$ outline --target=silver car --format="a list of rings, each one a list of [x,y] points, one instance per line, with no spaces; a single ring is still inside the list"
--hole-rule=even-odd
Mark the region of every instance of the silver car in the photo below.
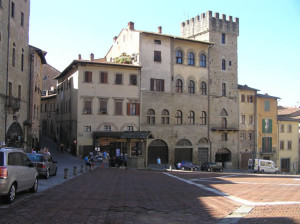
[[[6,147],[4,148],[0,148],[0,196],[4,197],[5,202],[12,203],[14,200],[17,192],[20,192],[29,189],[33,193],[37,192],[38,186],[38,173],[35,167],[32,163],[28,157],[21,149],[10,147]]]
[[[43,176],[47,179],[51,176],[49,175],[53,175],[55,176],[57,172],[57,162],[53,160],[53,159],[49,154],[45,153],[41,154],[33,153],[27,153],[28,156],[31,161],[36,167],[37,171],[38,171],[39,175]]]

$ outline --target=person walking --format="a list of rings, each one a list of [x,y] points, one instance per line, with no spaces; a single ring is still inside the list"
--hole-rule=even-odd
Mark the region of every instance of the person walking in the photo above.
[[[87,156],[83,159],[85,160],[85,165],[88,166],[89,166],[89,171],[92,171],[92,164],[91,164],[89,156]]]
[[[161,160],[159,156],[157,159],[157,165],[160,166],[161,166]]]

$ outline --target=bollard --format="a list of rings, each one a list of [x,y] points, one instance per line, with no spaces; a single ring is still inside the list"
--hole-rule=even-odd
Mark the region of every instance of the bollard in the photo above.
[[[68,179],[68,168],[65,168],[64,171],[64,179]]]
[[[77,174],[77,167],[75,165],[73,168],[73,175],[76,176]]]
[[[170,165],[170,171],[172,171],[172,165]]]
[[[83,173],[83,169],[84,165],[81,165],[80,173]]]

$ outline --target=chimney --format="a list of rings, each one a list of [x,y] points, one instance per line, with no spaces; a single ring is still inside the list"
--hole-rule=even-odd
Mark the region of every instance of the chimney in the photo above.
[[[116,42],[118,37],[116,35],[113,39],[114,43]]]
[[[162,32],[162,27],[160,25],[158,28],[158,33],[161,34]]]
[[[130,30],[134,30],[134,22],[129,22],[128,25],[128,29]]]
[[[94,61],[94,54],[92,52],[90,55],[90,61]]]
[[[81,54],[78,54],[78,60],[79,60],[83,59],[81,58]]]

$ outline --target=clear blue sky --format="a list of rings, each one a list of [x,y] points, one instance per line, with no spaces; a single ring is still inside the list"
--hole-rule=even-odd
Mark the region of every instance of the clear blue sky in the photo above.
[[[207,11],[217,12],[239,18],[240,24],[240,34],[238,40],[238,70],[239,84],[246,84],[250,87],[259,89],[261,94],[267,93],[270,95],[280,97],[279,105],[288,106],[300,106],[300,0],[191,0],[187,1],[177,0],[125,0],[104,1],[94,0],[54,0],[50,1],[38,0],[31,0],[30,25],[30,44],[48,52],[46,56],[47,63],[62,72],[80,53],[83,59],[89,59],[90,53],[94,53],[96,58],[103,58],[113,42],[113,37],[118,35],[122,28],[126,28],[129,21],[134,21],[135,29],[152,32],[157,32],[157,27],[162,26],[162,33],[176,36],[180,36],[180,23]]]

